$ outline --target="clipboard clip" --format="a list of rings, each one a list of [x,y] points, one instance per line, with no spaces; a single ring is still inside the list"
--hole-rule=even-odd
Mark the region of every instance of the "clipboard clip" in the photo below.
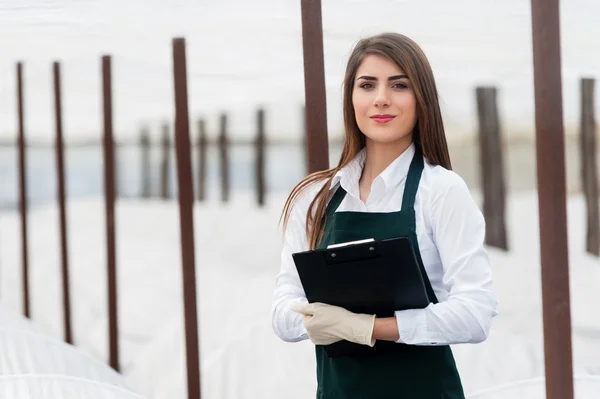
[[[360,244],[359,244],[329,248],[323,252],[324,260],[326,264],[337,264],[376,258],[380,256],[376,242],[372,240],[367,240]]]

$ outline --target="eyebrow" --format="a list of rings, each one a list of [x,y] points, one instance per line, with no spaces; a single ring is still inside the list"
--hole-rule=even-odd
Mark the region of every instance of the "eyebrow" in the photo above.
[[[402,74],[400,75],[389,76],[388,81],[396,80],[399,79],[404,78],[408,79],[408,76]],[[357,79],[358,80],[362,79],[365,80],[371,81],[375,81],[379,80],[375,77],[371,76],[362,76]]]

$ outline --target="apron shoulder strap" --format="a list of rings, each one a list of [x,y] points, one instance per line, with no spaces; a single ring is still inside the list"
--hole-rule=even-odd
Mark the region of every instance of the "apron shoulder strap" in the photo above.
[[[414,210],[414,205],[417,192],[424,165],[423,156],[419,146],[415,143],[415,153],[411,162],[408,173],[402,201],[402,211],[407,211]]]
[[[331,220],[334,214],[344,198],[347,192],[339,185],[333,196],[329,201],[326,208],[325,215],[325,220]],[[327,222],[326,223],[324,229],[323,235],[316,245],[316,249],[320,249],[324,248],[323,243],[329,243],[329,236],[331,233],[332,224]]]
[[[341,203],[344,198],[346,194],[346,191],[340,186],[338,186],[326,209],[326,213],[328,218],[332,217]]]

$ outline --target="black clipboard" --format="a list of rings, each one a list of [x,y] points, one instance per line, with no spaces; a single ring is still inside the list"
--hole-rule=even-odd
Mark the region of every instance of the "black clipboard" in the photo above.
[[[366,242],[333,248],[301,252],[292,255],[302,284],[309,303],[320,302],[342,307],[355,313],[375,314],[379,317],[392,317],[396,310],[418,309],[427,307],[430,303],[422,273],[409,238],[404,236],[389,239]],[[391,350],[397,343],[379,340],[373,348],[345,341],[341,341],[324,347],[329,357],[352,356],[364,355]]]

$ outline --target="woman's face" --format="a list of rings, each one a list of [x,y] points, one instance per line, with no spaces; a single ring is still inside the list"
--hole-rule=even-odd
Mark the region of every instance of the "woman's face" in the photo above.
[[[357,124],[362,133],[369,139],[380,143],[390,143],[407,140],[412,140],[412,132],[417,120],[415,95],[410,81],[404,73],[395,63],[384,57],[378,55],[370,54],[365,57],[357,70],[352,96],[352,100]]]

